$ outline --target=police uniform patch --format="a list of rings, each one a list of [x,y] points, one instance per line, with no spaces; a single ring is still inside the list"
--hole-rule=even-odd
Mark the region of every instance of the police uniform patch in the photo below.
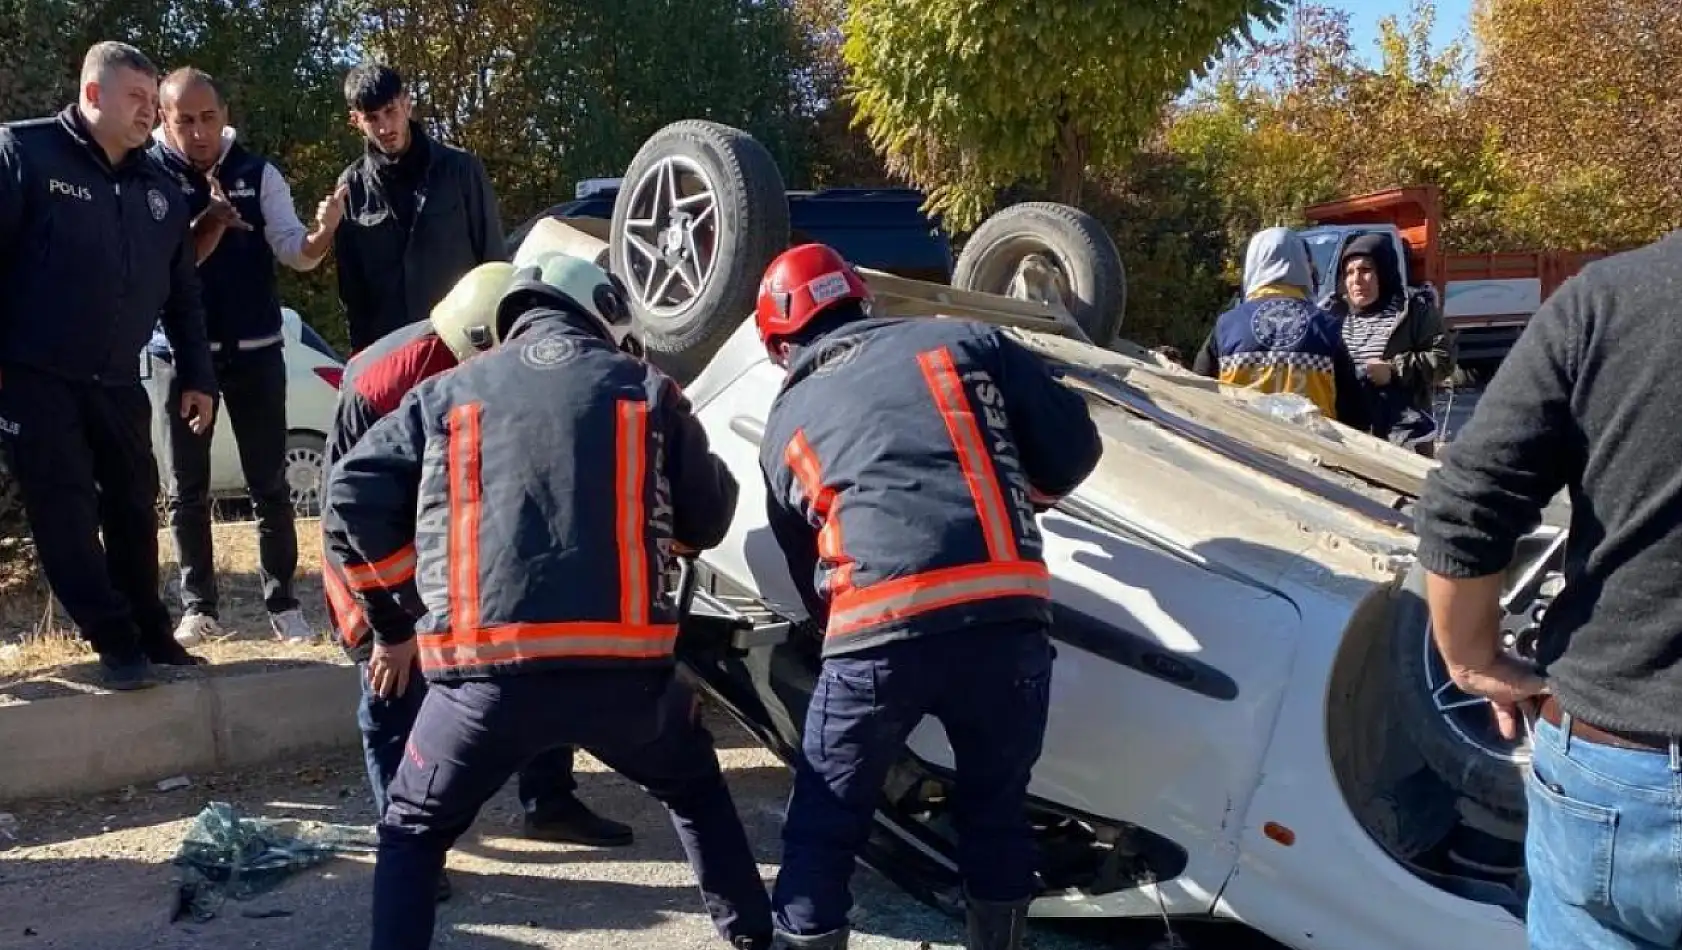
[[[1309,307],[1298,301],[1285,299],[1275,299],[1262,302],[1253,313],[1251,320],[1251,330],[1256,341],[1261,347],[1271,350],[1290,350],[1299,345],[1306,337],[1310,328],[1310,318],[1313,312]]]
[[[163,194],[156,189],[148,189],[147,198],[148,207],[155,221],[162,222],[168,214],[169,206],[167,200]]]
[[[562,338],[548,338],[531,342],[521,347],[521,361],[535,369],[551,369],[569,362],[578,354],[579,348],[577,343],[571,340]]]

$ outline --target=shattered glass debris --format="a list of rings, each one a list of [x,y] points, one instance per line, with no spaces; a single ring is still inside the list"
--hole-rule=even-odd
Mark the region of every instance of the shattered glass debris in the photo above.
[[[372,831],[364,827],[289,819],[269,819],[246,816],[226,802],[211,802],[192,822],[173,861],[177,874],[172,922],[190,916],[201,923],[215,917],[225,899],[244,901],[272,890],[296,873],[322,863],[341,853],[371,853],[378,847]]]

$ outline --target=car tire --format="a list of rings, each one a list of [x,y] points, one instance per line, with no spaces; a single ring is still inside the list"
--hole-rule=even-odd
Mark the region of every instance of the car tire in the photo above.
[[[783,179],[772,155],[749,134],[719,123],[686,119],[666,126],[650,137],[633,157],[614,205],[610,241],[611,269],[625,284],[649,360],[683,384],[694,377],[754,307],[759,284],[769,263],[790,244],[790,215]],[[710,191],[711,218],[704,209],[709,203],[698,195]]]
[[[295,513],[304,517],[319,517],[322,508],[323,470],[326,453],[326,440],[323,434],[302,430],[289,433],[284,457],[285,467],[284,472]]]
[[[1064,305],[1095,345],[1108,346],[1116,337],[1122,325],[1126,300],[1126,269],[1112,238],[1094,217],[1072,206],[1035,201],[1008,207],[985,220],[966,242],[956,263],[952,285],[961,289],[1009,296],[1014,275],[1031,254],[1049,256],[1067,287]]]
[[[1529,756],[1528,742],[1521,743],[1503,758],[1463,736],[1436,705],[1432,697],[1444,674],[1434,643],[1425,594],[1426,570],[1415,562],[1392,599],[1389,653],[1399,724],[1429,768],[1461,795],[1503,818],[1521,818],[1526,814],[1525,781]],[[1468,716],[1481,712],[1475,707],[1469,708]],[[1486,707],[1481,714],[1492,715]]]

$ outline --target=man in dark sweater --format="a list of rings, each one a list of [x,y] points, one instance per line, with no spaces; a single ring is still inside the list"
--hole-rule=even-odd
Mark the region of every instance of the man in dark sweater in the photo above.
[[[1672,363],[1682,348],[1682,235],[1593,264],[1555,293],[1536,314],[1481,399],[1474,417],[1430,477],[1418,506],[1419,558],[1428,575],[1428,599],[1436,640],[1456,685],[1493,703],[1502,733],[1516,738],[1522,716],[1533,723],[1533,764],[1528,786],[1529,931],[1532,948],[1674,947],[1682,933],[1682,902],[1674,844],[1682,832],[1682,571],[1682,449],[1676,417],[1682,382]],[[1573,502],[1563,590],[1544,617],[1538,650],[1539,671],[1500,652],[1502,578],[1521,535],[1536,526],[1542,509],[1563,487]]]
[[[342,173],[338,181],[346,196],[346,213],[334,239],[340,297],[346,312],[351,351],[356,353],[397,328],[423,320],[464,274],[483,263],[508,259],[496,198],[482,163],[470,153],[431,138],[411,116],[411,101],[400,74],[384,64],[366,64],[352,69],[345,82],[345,95],[353,122],[366,138],[366,154]]]

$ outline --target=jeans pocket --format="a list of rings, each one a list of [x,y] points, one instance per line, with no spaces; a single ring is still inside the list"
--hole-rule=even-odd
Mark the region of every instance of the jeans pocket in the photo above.
[[[1613,861],[1619,814],[1617,809],[1585,801],[1572,795],[1550,772],[1551,763],[1533,763],[1527,779],[1528,822],[1526,840],[1526,864],[1531,878],[1546,878],[1548,889],[1567,904],[1587,908],[1606,908],[1612,904]]]

